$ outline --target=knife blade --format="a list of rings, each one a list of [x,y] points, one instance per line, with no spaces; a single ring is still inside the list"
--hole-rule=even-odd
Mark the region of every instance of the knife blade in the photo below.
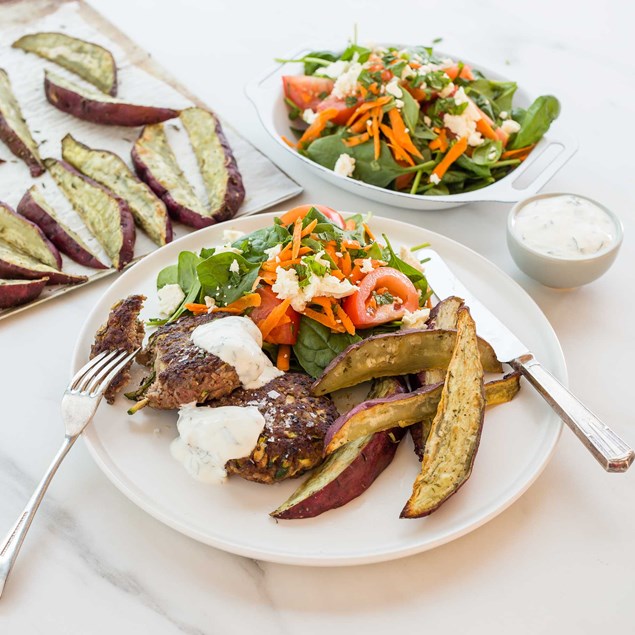
[[[526,346],[460,282],[440,256],[433,250],[427,248],[422,252],[429,260],[425,262],[425,274],[429,285],[439,299],[455,296],[462,298],[469,309],[475,321],[478,334],[492,345],[499,359],[521,373],[584,444],[607,472],[625,472],[633,462],[635,455],[633,449],[608,427],[538,362]]]

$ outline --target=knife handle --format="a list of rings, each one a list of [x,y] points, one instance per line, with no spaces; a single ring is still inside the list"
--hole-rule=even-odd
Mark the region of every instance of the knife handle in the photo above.
[[[515,370],[520,371],[552,408],[571,429],[604,468],[607,472],[625,472],[631,465],[635,457],[635,451],[588,409],[566,388],[534,359],[532,355],[525,355],[509,362]]]

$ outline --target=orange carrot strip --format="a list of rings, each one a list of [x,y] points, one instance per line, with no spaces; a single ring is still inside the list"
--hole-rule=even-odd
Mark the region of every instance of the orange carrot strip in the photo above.
[[[363,223],[362,225],[369,240],[374,242],[375,240],[375,236],[367,224],[368,223]]]
[[[214,307],[212,311],[215,312],[220,311],[242,313],[248,308],[256,307],[260,306],[262,298],[259,293],[251,293],[245,295],[224,307]]]
[[[374,146],[374,155],[375,161],[379,159],[381,151],[379,128],[380,121],[382,110],[379,108],[374,110],[372,115],[371,134],[373,138]]]
[[[340,319],[347,333],[351,335],[355,335],[355,327],[352,322],[350,318],[339,304],[335,304],[335,312],[336,316]]]
[[[274,308],[272,310],[267,317],[258,324],[260,330],[264,341],[271,332],[278,325],[288,309],[291,303],[290,299],[288,298],[284,300]]]
[[[347,250],[343,255],[343,256],[340,260],[340,268],[345,277],[350,275],[352,269],[352,265],[350,253]]]
[[[298,258],[299,252],[301,246],[302,226],[302,219],[298,218],[295,222],[294,226],[292,242],[291,259],[295,260]]]
[[[414,162],[408,154],[405,149],[400,146],[396,138],[394,131],[388,126],[384,124],[380,124],[380,129],[384,135],[389,139],[389,146],[393,152],[394,157],[398,161],[404,161],[410,165],[414,165]]]
[[[341,325],[319,312],[314,310],[307,307],[303,312],[304,315],[327,327],[334,331],[339,332],[344,332],[345,328]]]
[[[291,255],[292,246],[292,242],[289,242],[283,247],[278,255],[279,260],[283,260],[289,258]]]
[[[295,149],[297,147],[296,143],[293,142],[283,135],[281,135],[281,138],[285,144],[286,144],[290,147]]]
[[[448,151],[440,163],[435,168],[433,172],[440,180],[449,168],[465,151],[467,149],[468,141],[468,137],[461,137]]]
[[[309,223],[301,232],[301,237],[305,237],[309,235],[311,233],[318,223],[317,219],[315,219]]]
[[[365,274],[362,273],[359,265],[356,265],[351,272],[350,276],[349,277],[350,281],[354,284],[363,278]]]
[[[344,280],[345,278],[344,274],[338,269],[334,269],[332,270],[331,270],[330,274],[337,278],[339,280]]]
[[[356,228],[356,223],[353,219],[349,219],[345,221],[345,229],[349,231],[355,230]]]
[[[207,313],[208,309],[207,305],[203,304],[195,303],[186,303],[184,306],[187,310],[195,314]]]
[[[534,148],[535,144],[527,146],[513,150],[506,151],[501,155],[501,159],[515,158],[521,155],[525,154],[529,154]]]
[[[326,252],[329,256],[333,262],[337,262],[338,257],[336,254],[336,250],[335,246],[327,243],[324,246]]]
[[[361,249],[361,247],[360,243],[356,240],[343,240],[341,244],[346,249],[357,249],[357,250]]]
[[[410,153],[419,158],[423,157],[412,141],[399,110],[395,107],[388,112],[391,127],[400,146]]]
[[[361,115],[379,106],[383,106],[391,100],[391,96],[385,96],[372,101],[361,103],[357,108],[353,114],[346,123],[347,127],[357,120]]]
[[[446,152],[448,148],[448,141],[446,131],[447,130],[443,129],[438,132],[437,138],[429,142],[428,147],[432,150],[438,150],[442,152]]]
[[[312,304],[316,304],[321,307],[324,311],[325,315],[331,320],[335,321],[335,317],[333,311],[333,306],[335,302],[334,298],[322,296],[318,297],[314,297],[311,301]]]
[[[290,360],[291,348],[289,344],[283,344],[278,347],[276,362],[276,365],[279,370],[284,371],[288,371],[290,366]]]
[[[370,136],[369,132],[365,132],[365,133],[350,137],[347,139],[343,140],[344,145],[348,147],[355,147],[362,144],[369,140]]]
[[[319,112],[318,112],[315,120],[306,130],[298,142],[298,146],[309,143],[318,138],[330,120],[335,118],[338,114],[338,110],[334,108],[329,108]]]
[[[441,69],[451,78],[449,79],[455,80],[459,74],[459,63],[451,66]],[[461,67],[460,78],[465,79],[469,81],[474,80],[474,75],[473,75],[471,67],[465,64]]]

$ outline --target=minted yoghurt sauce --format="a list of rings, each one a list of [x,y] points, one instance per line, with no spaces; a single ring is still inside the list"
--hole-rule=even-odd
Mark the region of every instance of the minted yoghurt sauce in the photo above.
[[[195,479],[204,483],[217,484],[224,482],[227,477],[225,465],[228,460],[246,457],[251,454],[265,425],[265,419],[256,407],[247,407],[229,406],[215,408],[205,407],[198,407],[193,403],[181,407],[177,424],[179,435],[172,443],[170,449],[172,456],[183,465],[187,472]]]
[[[234,368],[244,388],[249,389],[260,388],[273,379],[285,373],[276,368],[262,350],[262,336],[260,331],[250,318],[236,316],[224,317],[196,327],[192,333],[191,338],[194,344],[208,352],[215,355]]]
[[[572,195],[558,195],[534,200],[521,207],[515,218],[513,232],[526,246],[540,253],[559,258],[584,258],[596,255],[613,243],[616,237],[616,227],[612,219],[601,207],[586,199]]]

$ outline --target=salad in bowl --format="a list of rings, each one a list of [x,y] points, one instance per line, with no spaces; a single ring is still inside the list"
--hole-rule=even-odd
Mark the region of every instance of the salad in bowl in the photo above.
[[[362,46],[352,43],[343,52],[315,51],[278,62],[303,64],[303,73],[298,75],[282,74],[283,98],[290,118],[289,133],[281,135],[283,141],[305,158],[339,175],[374,187],[419,197],[442,197],[470,192],[498,183],[527,160],[559,114],[560,104],[555,96],[541,95],[525,108],[513,103],[517,87],[515,82],[489,78],[469,64],[436,53],[429,47]]]

